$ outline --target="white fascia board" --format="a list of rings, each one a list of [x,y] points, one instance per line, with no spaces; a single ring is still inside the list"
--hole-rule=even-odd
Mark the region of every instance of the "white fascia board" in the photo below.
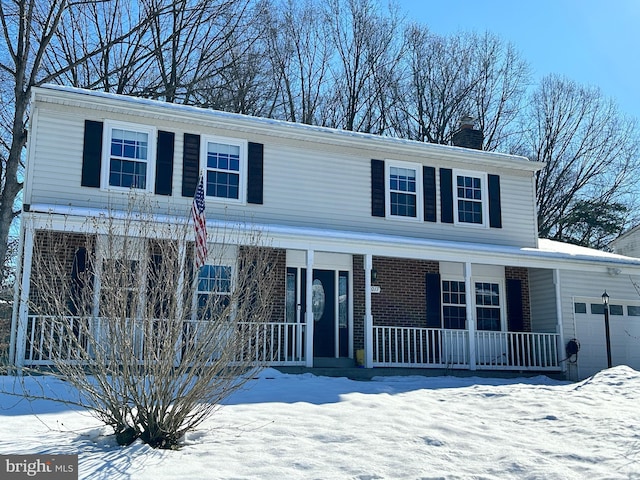
[[[509,265],[533,268],[578,270],[588,272],[606,272],[608,268],[614,268],[622,274],[640,275],[640,259],[544,240],[539,240],[542,248],[518,247],[434,240],[388,235],[298,227],[232,222],[209,219],[207,223],[208,232],[214,233],[208,240],[215,243],[215,233],[220,231],[222,239],[229,243],[243,243],[248,237],[253,244],[258,238],[260,244],[276,248],[318,251],[426,260],[476,263],[492,265]],[[30,212],[23,214],[33,228],[89,233],[97,233],[94,219],[116,219],[122,223],[131,216],[126,212],[48,205],[31,205]],[[143,217],[146,222],[150,219],[158,226],[145,230],[153,233],[154,238],[176,238],[185,233],[180,228],[191,218],[165,215],[151,215]],[[193,232],[187,231],[186,240],[193,240]],[[165,224],[166,228],[158,227]]]
[[[56,85],[46,85],[33,88],[33,101],[38,102],[47,102],[103,111],[114,111],[152,118],[163,118],[188,124],[229,129],[251,134],[262,135],[349,147],[366,146],[373,149],[391,149],[395,152],[421,156],[428,156],[433,159],[445,161],[454,161],[462,165],[470,164],[475,170],[480,165],[496,168],[536,172],[544,167],[544,162],[529,161],[526,157],[416,141],[303,124],[226,112],[141,98]]]

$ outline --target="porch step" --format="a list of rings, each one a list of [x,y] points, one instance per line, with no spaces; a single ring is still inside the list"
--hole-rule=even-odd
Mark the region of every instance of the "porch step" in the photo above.
[[[355,360],[351,358],[343,358],[321,357],[314,357],[313,362],[314,367],[319,368],[355,368],[356,366]]]
[[[489,371],[475,370],[477,371],[442,369],[407,368],[389,367],[377,367],[369,369],[357,366],[345,367],[315,367],[311,368],[300,366],[276,366],[275,369],[283,373],[290,374],[299,374],[310,373],[317,376],[336,377],[345,377],[354,380],[366,381],[379,376],[413,376],[415,375],[429,377],[447,376],[464,377],[505,378],[523,378],[543,375],[556,380],[566,380],[565,374],[558,372],[521,372]]]

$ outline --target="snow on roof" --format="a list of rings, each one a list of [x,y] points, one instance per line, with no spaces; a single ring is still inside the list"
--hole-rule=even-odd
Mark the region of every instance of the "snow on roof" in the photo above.
[[[492,264],[513,264],[527,267],[560,268],[559,262],[565,262],[567,269],[580,263],[580,268],[603,267],[619,268],[628,267],[640,273],[640,259],[545,239],[538,239],[538,247],[524,247],[443,240],[438,240],[387,234],[337,230],[286,225],[243,223],[209,219],[206,226],[215,231],[228,230],[232,232],[260,232],[273,242],[272,246],[280,248],[303,249],[359,254],[370,253],[374,255],[409,258],[430,258],[436,260],[485,263]],[[30,214],[60,215],[64,217],[64,224],[67,228],[74,218],[86,225],[86,218],[119,218],[117,212],[100,209],[43,204],[31,204]],[[183,222],[184,218],[167,215],[153,215],[153,221],[160,223],[170,223]],[[120,212],[124,219],[126,213]]]

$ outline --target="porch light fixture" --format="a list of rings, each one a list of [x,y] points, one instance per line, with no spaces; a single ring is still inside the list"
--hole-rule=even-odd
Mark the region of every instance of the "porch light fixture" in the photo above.
[[[607,357],[608,368],[612,368],[611,350],[610,339],[609,316],[609,296],[606,291],[602,295],[602,300],[604,308],[605,330]]]
[[[378,273],[376,269],[372,269],[371,272],[371,282],[374,283],[377,281]]]

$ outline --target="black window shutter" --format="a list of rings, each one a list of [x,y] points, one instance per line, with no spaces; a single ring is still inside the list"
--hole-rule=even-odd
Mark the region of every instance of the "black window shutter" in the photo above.
[[[87,120],[85,120],[84,133],[83,156],[82,162],[81,183],[82,186],[100,188],[101,163],[102,149],[103,122]]]
[[[371,159],[371,206],[372,216],[381,217],[385,217],[385,165],[383,160],[379,160]]]
[[[522,282],[518,279],[507,279],[506,282],[507,306],[508,324],[508,331],[519,332],[524,331],[523,304],[522,299]]]
[[[426,323],[427,328],[441,328],[441,276],[437,273],[427,273],[425,278],[426,290]]]
[[[440,168],[440,183],[441,205],[441,222],[446,223],[454,223],[453,193],[452,170],[450,169]]]
[[[263,170],[264,166],[263,159],[263,144],[250,142],[248,144],[248,161],[247,184],[248,188],[247,197],[247,202],[253,204],[263,204]]]
[[[423,166],[423,183],[424,205],[424,220],[430,222],[436,222],[436,187],[435,168],[431,167]]]
[[[502,228],[501,215],[500,181],[500,177],[497,175],[490,175],[488,177],[489,210],[489,222],[491,228]]]
[[[174,155],[174,146],[175,134],[172,132],[158,131],[156,159],[155,193],[161,195],[172,195],[172,190],[173,167]]]
[[[184,133],[183,156],[183,167],[182,190],[182,196],[187,197],[194,197],[199,177],[199,164],[200,142],[200,136],[195,134]]]

